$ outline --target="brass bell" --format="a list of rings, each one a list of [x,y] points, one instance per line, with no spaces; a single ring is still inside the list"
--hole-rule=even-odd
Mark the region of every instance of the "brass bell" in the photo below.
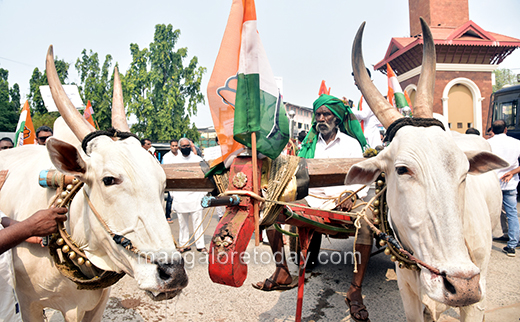
[[[379,243],[380,246],[384,246],[388,243],[384,240],[380,240]]]
[[[78,265],[80,265],[80,266],[84,264],[85,262],[84,258],[83,257],[79,257],[77,260]]]
[[[374,215],[377,216],[378,216],[380,212],[379,209],[374,209],[373,212]]]
[[[384,251],[385,256],[386,255],[390,255],[391,253],[390,249],[388,248],[387,247]]]
[[[85,261],[86,268],[87,267],[91,267],[92,265],[90,261],[89,260]]]
[[[71,259],[75,259],[76,257],[76,253],[73,251],[72,251],[68,253],[69,258]]]
[[[71,191],[73,187],[72,183],[71,185],[70,183],[68,186],[67,184],[66,190]]]
[[[420,271],[419,267],[415,264],[411,264],[413,265],[410,265],[410,269],[416,271]]]
[[[64,243],[64,242],[63,238],[59,238],[56,242],[56,243],[58,246],[62,246]]]
[[[66,196],[70,193],[66,191],[62,191],[64,192],[61,192],[60,196],[63,198],[68,197]]]
[[[397,261],[397,257],[394,255],[393,254],[390,258],[391,261],[393,262]]]
[[[376,194],[380,192],[380,189],[376,189],[375,192]]]
[[[379,199],[377,199],[373,202],[374,206],[378,207],[380,204],[380,203]]]
[[[378,180],[377,183],[377,184],[379,187],[383,186],[384,182],[382,180]]]
[[[62,247],[62,252],[64,253],[68,253],[70,251],[70,247],[67,245],[66,245]]]
[[[385,173],[383,172],[381,173],[381,177],[385,178],[383,177],[385,177]]]
[[[72,181],[72,185],[73,183],[74,185],[78,183],[80,181],[76,178],[75,177]]]
[[[399,264],[399,268],[403,269],[405,267],[405,263],[403,261],[399,261],[398,266]]]
[[[374,218],[373,222],[375,223],[373,224],[380,224],[380,219],[378,218]]]
[[[61,205],[63,201],[64,200],[60,198],[56,200],[57,204]]]

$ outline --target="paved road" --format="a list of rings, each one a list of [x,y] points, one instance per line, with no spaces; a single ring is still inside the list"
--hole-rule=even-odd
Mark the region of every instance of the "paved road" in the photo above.
[[[153,302],[143,292],[138,290],[135,281],[127,276],[113,287],[108,306],[105,312],[103,321],[212,321],[221,322],[244,321],[294,321],[297,293],[296,289],[283,292],[263,292],[252,288],[251,283],[259,281],[269,276],[274,269],[274,263],[268,263],[270,251],[269,246],[261,245],[255,248],[253,239],[249,244],[248,251],[253,259],[256,255],[257,262],[249,265],[247,279],[242,287],[236,288],[212,283],[208,275],[204,256],[197,252],[189,252],[185,254],[189,284],[179,296],[169,301]],[[352,250],[353,239],[345,240],[324,239],[322,243],[323,259],[328,258],[330,262],[318,266],[306,276],[303,316],[303,321],[351,321],[344,299],[352,274],[353,266],[348,258],[345,265],[345,256],[338,256]],[[520,321],[520,255],[512,259],[501,252],[504,244],[494,242],[487,286],[488,290],[486,310],[486,322],[507,322]],[[395,275],[394,265],[385,254],[379,254],[372,257],[363,288],[367,307],[372,321],[405,321],[405,318]],[[451,309],[442,316],[441,321],[455,321],[459,314],[455,310]],[[217,222],[214,215],[204,237],[208,244]],[[63,320],[60,314],[47,309],[47,315],[50,322],[59,322]],[[176,222],[170,225],[174,236],[178,236]],[[291,264],[290,268],[296,275],[297,267]]]

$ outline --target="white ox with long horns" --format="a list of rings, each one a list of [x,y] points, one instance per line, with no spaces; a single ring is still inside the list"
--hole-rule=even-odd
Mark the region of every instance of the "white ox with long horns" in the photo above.
[[[387,130],[395,121],[394,130],[401,124],[411,123],[390,134],[393,138],[388,146],[377,156],[357,164],[351,168],[345,180],[346,184],[370,184],[384,171],[387,184],[387,202],[389,210],[389,220],[397,238],[403,247],[425,264],[417,271],[396,267],[400,292],[408,321],[437,320],[441,312],[449,306],[459,307],[462,321],[482,321],[484,317],[484,304],[487,268],[490,257],[492,238],[492,227],[498,222],[502,198],[498,178],[492,170],[508,166],[506,162],[490,152],[489,146],[485,140],[476,136],[466,136],[461,139],[440,127],[432,117],[435,70],[435,50],[433,38],[427,24],[421,19],[423,34],[423,62],[414,108],[414,121],[399,114],[377,90],[368,77],[362,57],[361,42],[364,24],[360,28],[354,40],[352,62],[355,78],[367,102]],[[412,123],[428,123],[432,124],[416,126]]]
[[[141,147],[139,140],[132,136],[120,140],[104,135],[94,136],[86,143],[84,152],[79,142],[95,130],[79,113],[67,98],[56,73],[51,45],[47,54],[47,75],[53,98],[63,118],[76,137],[75,144],[70,137],[63,141],[57,138],[50,138],[45,146],[29,145],[3,152],[0,156],[0,169],[9,169],[9,174],[0,193],[0,209],[13,219],[23,220],[38,210],[49,207],[55,195],[55,190],[39,187],[38,182],[39,171],[54,168],[64,174],[72,175],[85,184],[70,204],[65,228],[86,258],[77,266],[87,278],[95,278],[100,269],[130,275],[137,281],[139,288],[146,291],[155,300],[169,299],[177,295],[188,282],[182,259],[176,251],[169,226],[164,215],[163,200],[166,183],[166,176],[159,163]],[[43,248],[39,245],[24,243],[12,250],[16,280],[16,289],[24,321],[43,321],[43,308],[50,307],[62,312],[66,321],[100,321],[109,295],[109,289],[78,290],[76,284],[61,274],[56,267],[47,247]],[[116,68],[114,75],[114,93],[112,113],[112,126],[123,132],[129,131],[124,112],[121,87]],[[134,252],[124,248],[115,242],[112,233],[131,241]],[[62,129],[56,129],[56,136],[64,138]],[[138,256],[139,252],[148,256]]]

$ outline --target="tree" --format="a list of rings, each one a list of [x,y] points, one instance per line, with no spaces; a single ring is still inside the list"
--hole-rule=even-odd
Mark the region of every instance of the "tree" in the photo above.
[[[40,91],[39,86],[48,85],[47,76],[45,72],[40,72],[39,68],[35,68],[29,82],[30,86],[30,91],[28,95],[28,99],[30,103],[32,114],[32,119],[35,130],[42,125],[53,126],[55,120],[60,116],[59,112],[51,112],[49,113],[45,107]],[[69,63],[65,62],[65,60],[60,60],[56,56],[55,61],[56,70],[61,83],[65,85],[68,75]]]
[[[500,89],[505,85],[515,85],[520,84],[518,81],[517,75],[513,73],[513,71],[509,69],[497,69],[494,71],[495,79],[495,85],[493,85],[493,90],[494,92]]]
[[[109,76],[111,71],[112,55],[106,55],[105,60],[102,67],[100,69],[98,54],[91,51],[88,55],[86,49],[83,49],[81,57],[77,59],[75,67],[79,74],[81,83],[79,87],[80,94],[84,102],[90,101],[93,107],[95,118],[101,130],[105,130],[111,127],[111,113],[113,84],[113,73],[110,80]]]
[[[16,126],[19,118],[20,104],[20,92],[18,84],[15,83],[12,88],[9,88],[8,77],[9,72],[5,69],[0,68],[0,131],[13,132],[16,130]]]
[[[132,131],[153,141],[168,141],[172,138],[188,137],[195,141],[199,141],[199,134],[195,126],[190,120],[190,116],[197,114],[197,103],[204,103],[204,97],[200,90],[201,80],[206,68],[198,66],[198,60],[196,56],[191,59],[188,65],[184,66],[183,61],[187,56],[188,48],[179,48],[175,52],[174,48],[180,35],[180,30],[173,30],[172,26],[160,24],[155,26],[154,40],[148,48],[140,50],[138,44],[131,44],[130,49],[133,59],[130,67],[122,81],[125,99],[128,106],[128,111],[136,116],[137,122],[132,127]]]

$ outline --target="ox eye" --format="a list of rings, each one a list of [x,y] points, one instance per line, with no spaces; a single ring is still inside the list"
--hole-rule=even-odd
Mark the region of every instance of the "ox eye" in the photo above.
[[[402,175],[410,173],[409,172],[408,168],[403,166],[398,166],[397,168],[396,166],[396,171],[398,175]]]
[[[102,179],[105,186],[110,186],[116,184],[116,179],[113,177],[105,177]]]

